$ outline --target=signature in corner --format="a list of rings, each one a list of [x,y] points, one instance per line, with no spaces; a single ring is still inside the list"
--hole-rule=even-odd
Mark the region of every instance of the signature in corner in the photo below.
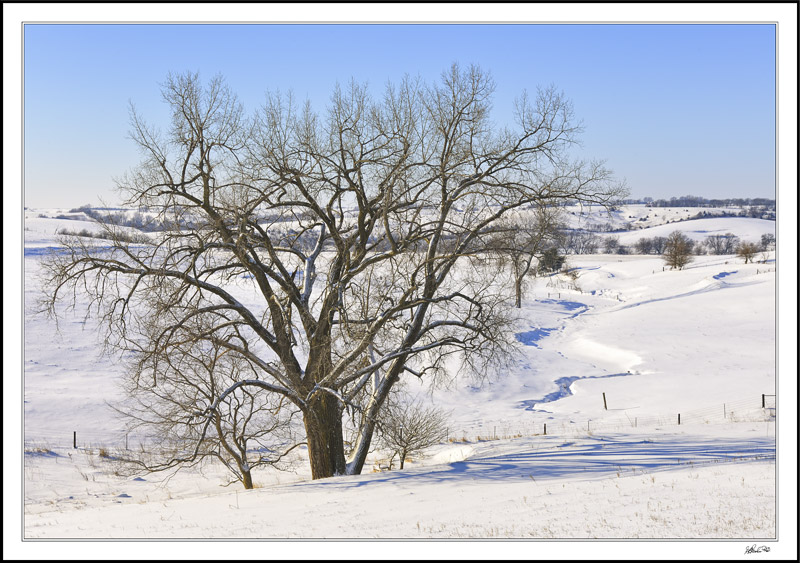
[[[745,554],[768,552],[771,550],[768,546],[761,546],[757,547],[755,543],[751,546],[747,546],[745,550]]]

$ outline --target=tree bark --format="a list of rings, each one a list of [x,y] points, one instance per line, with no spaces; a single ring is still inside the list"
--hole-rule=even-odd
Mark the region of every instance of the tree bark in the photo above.
[[[376,390],[366,409],[362,426],[359,431],[357,445],[351,456],[351,460],[348,465],[348,474],[356,475],[361,474],[375,430],[375,423],[379,411],[386,399],[392,387],[399,379],[399,374],[402,370],[406,358],[402,357],[394,362],[380,388]]]
[[[374,408],[373,404],[368,407],[364,422],[359,431],[357,443],[347,467],[347,473],[353,475],[357,475],[361,474],[367,456],[369,452],[369,448],[374,433],[375,425],[374,419],[369,417],[377,413],[378,408]]]
[[[245,489],[253,489],[253,483],[251,474],[250,470],[244,470],[246,471],[242,471],[242,477],[243,477],[242,481]]]
[[[306,430],[309,458],[312,474],[312,479],[317,479],[346,474],[342,429],[341,410],[338,399],[328,393],[322,393],[304,412],[304,424]]]

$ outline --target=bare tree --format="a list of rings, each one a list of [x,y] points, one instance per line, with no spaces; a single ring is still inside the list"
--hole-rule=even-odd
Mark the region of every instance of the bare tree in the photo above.
[[[596,233],[582,229],[564,229],[561,234],[562,246],[564,253],[585,254],[595,254],[600,246],[600,238]]]
[[[760,242],[761,250],[766,251],[775,250],[776,244],[776,238],[774,234],[770,233],[764,233],[761,237]]]
[[[149,472],[165,471],[199,464],[210,458],[219,460],[246,489],[253,489],[252,469],[266,465],[283,469],[286,455],[303,442],[296,441],[291,422],[293,411],[286,404],[285,398],[275,394],[257,393],[258,389],[236,384],[257,377],[255,366],[219,344],[198,338],[192,341],[175,342],[166,350],[139,355],[130,367],[131,378],[125,380],[126,401],[114,407],[126,423],[128,431],[150,437],[150,444],[140,452],[127,453],[124,458],[135,468]]]
[[[432,446],[445,440],[447,436],[447,421],[448,413],[434,406],[425,406],[420,399],[412,399],[403,394],[393,393],[380,413],[378,426],[382,445],[392,453],[391,460],[397,455],[399,462],[399,468],[403,470],[405,461],[409,456],[417,454]]]
[[[732,233],[727,233],[723,235],[711,235],[705,238],[705,244],[708,248],[710,254],[723,255],[734,254],[739,243],[739,238]]]
[[[620,245],[619,241],[619,237],[615,235],[609,235],[604,240],[603,246],[605,254],[613,254],[617,253],[618,248]]]
[[[652,238],[652,252],[655,254],[663,254],[666,242],[666,237],[657,236]]]
[[[653,242],[651,238],[642,237],[636,243],[635,247],[638,253],[643,254],[650,254],[653,248]]]
[[[563,226],[559,207],[540,207],[531,212],[515,214],[500,222],[488,244],[489,248],[508,261],[514,281],[515,308],[521,308],[526,276],[536,273],[536,268],[532,268],[533,261],[540,259],[547,249],[560,242],[560,238]]]
[[[300,110],[291,98],[270,94],[261,110],[250,119],[220,77],[203,86],[196,74],[169,76],[161,91],[173,114],[169,129],[161,133],[131,109],[132,137],[144,155],[141,164],[117,182],[130,207],[147,207],[167,229],[150,246],[117,239],[99,248],[72,240],[46,264],[46,308],[53,314],[58,300],[86,292],[92,312],[105,322],[108,346],[136,355],[163,356],[183,342],[200,339],[244,360],[255,373],[232,383],[220,396],[245,388],[283,397],[302,413],[313,479],[362,471],[379,412],[400,376],[439,377],[447,359],[457,356],[464,371],[480,376],[514,348],[505,294],[475,260],[485,251],[486,233],[514,209],[579,201],[606,205],[625,192],[601,164],[570,161],[564,151],[577,140],[580,126],[575,124],[570,103],[552,87],[531,98],[523,94],[516,103],[516,128],[495,129],[489,115],[494,82],[482,70],[452,66],[434,86],[408,79],[388,87],[381,101],[373,101],[363,85],[335,88],[327,113],[321,117],[307,104]],[[361,408],[356,443],[346,460],[343,436],[343,411]],[[196,318],[203,318],[203,332],[191,328]],[[368,398],[361,406],[353,402],[357,394]]]
[[[664,246],[664,250],[662,257],[671,269],[682,269],[694,259],[691,253],[694,245],[693,241],[679,231],[673,231],[667,238]]]
[[[745,241],[745,242],[740,243],[737,249],[737,256],[745,260],[745,264],[753,262],[756,255],[759,251],[759,247],[756,243],[750,242]]]

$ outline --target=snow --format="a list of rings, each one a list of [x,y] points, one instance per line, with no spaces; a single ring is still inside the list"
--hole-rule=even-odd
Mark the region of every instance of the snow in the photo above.
[[[619,236],[619,243],[625,245],[633,245],[641,238],[666,237],[675,230],[681,231],[691,239],[697,241],[704,241],[707,237],[715,235],[723,235],[731,232],[735,234],[743,241],[758,242],[763,234],[775,234],[775,221],[752,218],[707,218],[685,221],[674,222],[645,227],[637,230],[614,234]]]
[[[772,557],[786,552],[786,521],[778,522],[777,490],[783,504],[794,502],[796,469],[778,469],[778,459],[794,458],[793,452],[776,449],[776,433],[790,433],[796,414],[781,387],[777,422],[761,404],[762,394],[776,394],[776,262],[748,264],[733,256],[699,256],[683,271],[662,270],[663,260],[654,256],[569,256],[568,262],[579,274],[575,287],[554,278],[539,278],[524,297],[517,335],[522,354],[505,372],[488,374],[483,386],[465,380],[434,392],[411,377],[409,388],[451,412],[448,440],[405,464],[406,469],[369,473],[379,455],[369,458],[364,474],[312,481],[302,455],[292,472],[254,469],[255,490],[229,483],[224,468],[212,464],[168,475],[125,476],[113,456],[114,448],[137,447],[136,436],[125,436],[108,403],[119,397],[120,363],[100,356],[94,320],[66,310],[57,330],[53,322],[34,313],[42,250],[57,247],[55,234],[59,228],[82,229],[85,222],[52,218],[63,210],[27,210],[25,226],[23,434],[21,535],[36,553],[69,553],[76,543],[28,541],[46,539],[323,539],[574,540],[578,542],[402,543],[403,557],[498,557],[617,557],[643,547],[632,539],[727,540],[708,543],[689,542],[692,557],[742,558],[746,544],[772,545]],[[620,243],[631,244],[643,236],[664,236],[676,228],[695,234],[734,232],[743,240],[757,240],[763,232],[775,232],[773,222],[742,218],[714,218],[655,225],[620,235]],[[242,544],[262,558],[313,553],[321,544],[293,542],[264,545]],[[351,557],[370,543],[325,543],[324,558]],[[199,556],[226,555],[225,544],[199,543]],[[658,555],[682,554],[683,542],[658,542]],[[131,546],[141,558],[165,553],[139,541]],[[75,557],[90,557],[97,543],[80,544]],[[595,538],[622,540],[626,543],[580,543]],[[625,220],[640,211],[623,208],[619,213]],[[73,432],[77,432],[78,448],[72,448]],[[378,553],[393,555],[379,544]]]
[[[27,509],[28,537],[51,537],[55,529],[61,537],[126,538],[214,537],[257,538],[647,538],[721,538],[745,529],[749,536],[766,538],[774,535],[774,436],[763,433],[768,424],[748,425],[753,434],[747,438],[671,432],[654,436],[648,432],[577,438],[566,445],[561,438],[511,440],[477,446],[465,460],[404,470],[269,486],[249,492],[230,490],[211,491],[201,495],[186,491],[180,497],[166,498],[145,483],[120,483],[109,480],[91,489],[91,509],[79,487],[61,489],[57,505],[35,504]]]
[[[574,228],[586,228],[592,225],[601,225],[608,224],[615,229],[624,229],[627,224],[631,230],[627,232],[612,233],[619,235],[621,244],[629,244],[641,237],[665,236],[674,230],[685,230],[706,236],[732,232],[744,240],[759,239],[762,233],[775,231],[775,221],[740,217],[722,217],[723,214],[737,214],[740,208],[688,207],[651,207],[641,204],[621,206],[618,210],[609,212],[598,206],[583,207],[571,206],[566,208],[568,224]],[[717,217],[694,219],[699,213],[704,213]]]

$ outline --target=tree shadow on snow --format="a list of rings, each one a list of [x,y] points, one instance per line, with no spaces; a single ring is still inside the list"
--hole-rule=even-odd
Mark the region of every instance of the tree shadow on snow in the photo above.
[[[535,481],[564,478],[584,480],[686,468],[717,463],[775,460],[775,438],[727,439],[715,438],[701,441],[677,437],[671,439],[639,440],[624,438],[603,437],[599,438],[582,439],[581,443],[565,442],[559,444],[530,442],[531,451],[521,451],[482,456],[429,468],[417,468],[302,484],[302,486],[315,486],[357,488],[382,483],[412,484],[415,480],[418,484],[469,482],[492,482]]]

